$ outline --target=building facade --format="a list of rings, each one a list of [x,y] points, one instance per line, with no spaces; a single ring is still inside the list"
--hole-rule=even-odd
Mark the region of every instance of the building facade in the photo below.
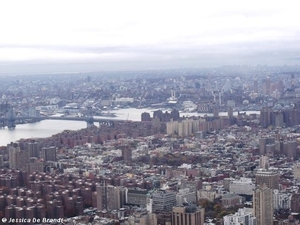
[[[126,192],[126,202],[127,204],[136,205],[143,207],[145,207],[147,203],[147,197],[148,191],[144,189],[139,189],[135,188],[133,189],[128,189]]]
[[[53,147],[49,147],[45,148],[47,147],[42,148],[41,153],[41,158],[43,158],[45,162],[50,161],[56,161],[56,147],[52,146]]]
[[[170,191],[162,190],[158,190],[152,194],[152,211],[155,213],[171,212],[174,206],[176,206],[176,195],[174,192]]]
[[[119,210],[123,205],[125,198],[125,192],[121,187],[117,187],[110,185],[109,185],[103,184],[105,185],[97,186],[96,190],[97,192],[97,209],[101,211],[104,210],[110,211],[113,210]]]
[[[204,208],[200,208],[195,206],[196,205],[186,205],[188,206],[180,207],[174,207],[172,211],[172,225],[203,225],[204,223],[204,215],[205,211]]]
[[[253,195],[253,208],[254,216],[256,217],[257,221],[257,225],[272,225],[273,223],[273,191],[264,184],[254,190]]]
[[[255,184],[253,183],[251,178],[243,178],[243,177],[239,179],[241,180],[234,180],[229,183],[229,191],[236,194],[252,195],[253,191],[254,188],[255,190]]]
[[[300,180],[300,163],[295,163],[294,166],[293,170],[294,174],[294,179],[299,180]]]
[[[190,191],[189,187],[184,189],[180,189],[178,193],[176,195],[177,206],[180,206],[187,203],[192,203],[196,202],[196,192],[194,191]]]
[[[248,208],[241,208],[235,214],[227,215],[223,217],[224,225],[242,225],[240,224],[247,225],[259,225],[256,223],[256,219],[253,215],[253,210]]]
[[[257,186],[261,185],[266,184],[266,186],[272,189],[279,189],[279,174],[277,172],[266,170],[261,170],[261,169],[257,171],[256,176],[256,184]]]

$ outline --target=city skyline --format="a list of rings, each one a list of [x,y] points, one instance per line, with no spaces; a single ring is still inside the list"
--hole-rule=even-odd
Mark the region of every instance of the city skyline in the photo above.
[[[0,222],[28,222],[33,219],[59,221],[71,223],[114,225],[151,225],[218,224],[231,225],[249,222],[250,225],[261,224],[299,224],[300,218],[300,185],[299,181],[300,167],[300,80],[297,66],[228,66],[211,69],[196,69],[82,73],[68,74],[0,75]]]
[[[179,1],[150,2],[130,1],[123,2],[119,1],[112,2],[94,1],[83,2],[79,1],[47,1],[42,3],[38,1],[29,1],[23,2],[18,0],[1,3],[0,26],[2,33],[0,40],[0,69],[2,74],[21,73],[84,72],[102,70],[125,70],[187,68],[197,68],[236,64],[258,64],[279,65],[288,64],[293,65],[299,63],[297,34],[299,33],[298,17],[296,7],[292,7],[293,2],[289,5],[269,1],[248,3],[237,1],[217,1],[202,3],[191,1],[187,4]]]

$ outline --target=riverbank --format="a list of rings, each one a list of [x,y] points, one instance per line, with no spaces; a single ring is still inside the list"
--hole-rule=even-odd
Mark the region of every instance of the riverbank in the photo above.
[[[21,139],[34,138],[42,138],[49,137],[53,135],[61,132],[65,130],[77,130],[82,129],[87,127],[86,122],[82,121],[75,121],[53,120],[41,120],[43,121],[33,123],[23,124],[18,124],[15,129],[10,129],[4,128],[0,129],[0,146],[5,146],[11,142],[17,141]],[[116,114],[114,118],[122,120],[137,121],[141,121],[141,114],[144,112],[149,112],[153,117],[153,112],[159,109],[147,108],[143,108],[139,109],[133,108],[126,108],[124,109],[119,109],[110,111],[110,113]],[[213,115],[208,113],[189,113],[181,112],[179,115],[188,117],[191,116],[198,116]],[[259,111],[248,111],[247,114],[252,114],[254,113],[259,114]],[[102,118],[111,119],[111,117],[95,116],[95,118]],[[225,112],[220,112],[220,116],[225,116],[228,114]],[[160,109],[163,111],[171,111],[171,109]],[[237,115],[238,111],[233,114]]]

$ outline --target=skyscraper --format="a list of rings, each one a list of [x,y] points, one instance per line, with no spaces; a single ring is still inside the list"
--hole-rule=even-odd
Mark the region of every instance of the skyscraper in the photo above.
[[[253,195],[253,206],[254,216],[256,217],[258,225],[272,225],[273,223],[273,191],[264,184],[254,190]]]

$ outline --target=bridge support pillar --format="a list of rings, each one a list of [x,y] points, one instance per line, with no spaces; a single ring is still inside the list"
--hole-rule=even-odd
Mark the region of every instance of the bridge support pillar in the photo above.
[[[8,129],[14,129],[16,127],[15,120],[13,119],[11,119],[7,121],[7,125]]]
[[[88,107],[88,111],[86,116],[87,128],[94,126],[94,120],[93,116],[92,107]]]
[[[0,124],[0,128],[4,128],[5,127],[5,123],[3,119],[3,122],[1,119]]]
[[[14,111],[12,107],[10,107],[7,113],[7,120],[8,118],[7,123],[7,127],[10,129],[14,129],[16,127],[15,120],[15,115]]]
[[[94,126],[94,125],[93,121],[87,121],[87,128],[89,128],[93,126]]]

